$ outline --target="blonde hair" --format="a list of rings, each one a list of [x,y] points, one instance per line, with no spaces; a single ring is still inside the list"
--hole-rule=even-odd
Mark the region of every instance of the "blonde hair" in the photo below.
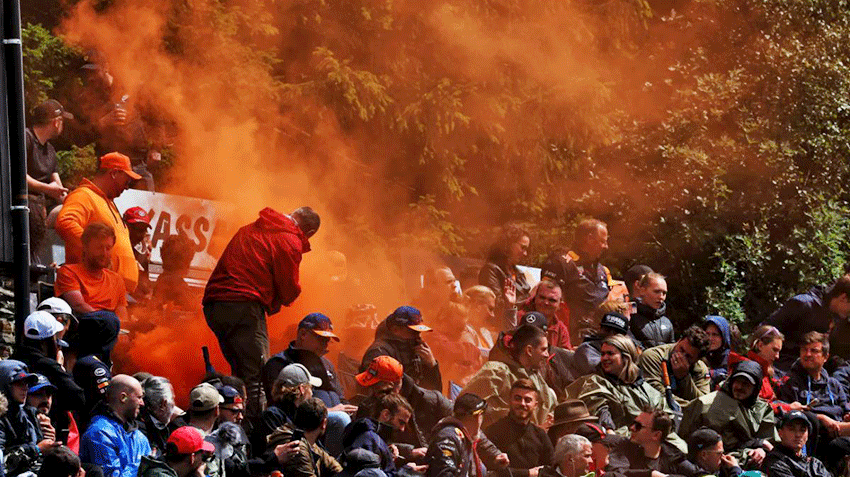
[[[271,391],[271,398],[273,402],[290,402],[296,404],[303,400],[306,396],[308,389],[311,389],[311,383],[305,383],[294,386],[285,386],[283,383],[283,379],[279,377],[273,383]]]
[[[496,299],[495,293],[488,287],[483,285],[476,285],[466,289],[464,292],[464,297],[467,301],[477,303],[482,303],[489,299]]]

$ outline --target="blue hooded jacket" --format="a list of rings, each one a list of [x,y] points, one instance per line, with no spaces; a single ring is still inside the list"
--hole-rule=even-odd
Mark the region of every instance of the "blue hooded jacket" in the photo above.
[[[384,438],[380,435],[382,424],[371,418],[363,418],[350,423],[346,428],[343,437],[343,445],[346,452],[355,449],[364,449],[379,455],[381,462],[381,469],[389,476],[394,476],[396,471],[393,454]]]
[[[725,379],[728,373],[728,359],[731,347],[731,337],[729,323],[724,317],[716,315],[708,315],[704,321],[703,326],[704,330],[708,324],[713,324],[719,328],[722,337],[723,343],[719,349],[713,351],[709,351],[705,357],[705,361],[709,368],[711,380],[711,388],[714,389]]]

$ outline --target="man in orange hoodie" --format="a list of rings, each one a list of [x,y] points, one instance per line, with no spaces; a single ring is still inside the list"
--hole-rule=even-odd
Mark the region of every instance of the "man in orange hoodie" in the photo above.
[[[119,196],[135,181],[141,177],[132,170],[128,156],[115,152],[101,156],[99,170],[91,180],[85,178],[80,185],[68,195],[56,221],[55,229],[65,242],[65,263],[70,264],[80,263],[82,256],[82,246],[81,237],[86,226],[95,222],[105,223],[113,228],[116,238],[111,257],[111,269],[119,274],[124,280],[127,292],[134,292],[138,282],[138,268],[129,236],[129,232],[113,200]]]

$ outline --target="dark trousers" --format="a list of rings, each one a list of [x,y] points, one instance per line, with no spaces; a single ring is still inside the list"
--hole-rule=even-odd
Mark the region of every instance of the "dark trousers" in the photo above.
[[[120,319],[113,311],[101,310],[81,315],[78,318],[79,322],[75,334],[78,356],[95,355],[108,366],[111,366],[111,353],[116,344],[120,329]]]
[[[260,381],[262,367],[267,357],[268,349],[268,338],[266,324],[266,315],[264,307],[259,302],[212,302],[204,306],[204,314],[208,325],[216,336],[223,355],[230,365],[232,374],[245,382],[247,391],[246,418],[258,417],[265,407],[265,398]]]

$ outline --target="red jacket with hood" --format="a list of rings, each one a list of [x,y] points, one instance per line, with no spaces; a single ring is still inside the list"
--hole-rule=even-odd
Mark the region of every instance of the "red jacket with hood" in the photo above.
[[[239,229],[223,252],[207,284],[203,299],[204,305],[214,302],[236,302],[255,301],[261,303],[269,314],[276,314],[283,305],[288,306],[299,296],[301,289],[299,282],[299,267],[302,255],[310,250],[309,240],[292,219],[270,208],[260,211],[258,220]]]

